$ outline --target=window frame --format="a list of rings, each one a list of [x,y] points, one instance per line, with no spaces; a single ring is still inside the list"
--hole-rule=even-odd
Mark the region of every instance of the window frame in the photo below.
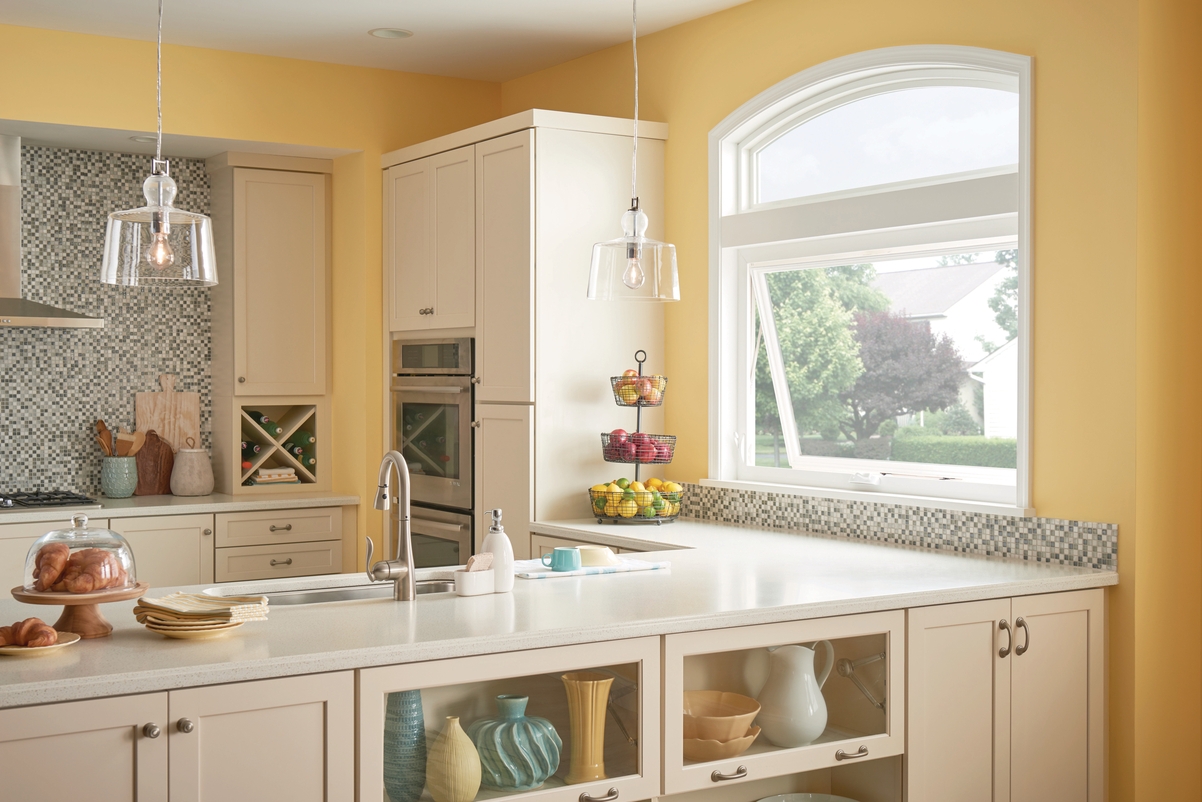
[[[1031,58],[1020,55],[960,46],[917,46],[880,49],[836,59],[794,75],[744,104],[710,133],[709,478],[703,484],[761,489],[838,498],[873,500],[1016,515],[1031,514],[1030,489],[1031,147]],[[943,481],[933,476],[949,474],[940,466],[841,458],[803,468],[768,468],[746,464],[747,437],[755,438],[748,407],[749,334],[753,305],[750,275],[755,271],[805,263],[806,267],[847,262],[838,255],[932,254],[977,248],[984,242],[1017,246],[1019,293],[1018,454],[1014,485],[996,483],[1005,470],[953,466],[958,481]],[[783,133],[837,105],[901,87],[952,83],[1019,90],[1019,162],[1017,167],[926,178],[765,203],[754,203],[755,152]],[[999,182],[1014,186],[1018,203],[1002,209],[995,203]]]

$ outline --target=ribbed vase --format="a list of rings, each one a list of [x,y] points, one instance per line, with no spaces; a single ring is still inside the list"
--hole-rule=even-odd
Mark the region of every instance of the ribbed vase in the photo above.
[[[419,689],[388,694],[384,726],[384,784],[391,802],[416,802],[421,796],[426,782],[427,748],[421,694]]]
[[[604,763],[604,736],[606,708],[613,677],[596,671],[584,671],[565,674],[561,676],[566,689],[569,712],[571,743],[571,762],[566,782],[572,784],[607,778]]]
[[[559,767],[562,742],[553,725],[545,718],[525,716],[525,711],[530,697],[515,695],[501,695],[496,697],[499,718],[479,720],[470,725],[467,731],[480,756],[483,787],[491,790],[524,791],[539,788]]]
[[[472,802],[480,788],[481,780],[481,765],[479,755],[471,740],[463,730],[457,716],[448,716],[443,730],[430,748],[426,768],[426,785],[435,802]]]

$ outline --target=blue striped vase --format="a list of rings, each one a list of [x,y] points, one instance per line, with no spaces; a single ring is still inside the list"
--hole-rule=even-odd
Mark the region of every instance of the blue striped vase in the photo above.
[[[427,748],[421,694],[419,689],[388,694],[384,726],[384,784],[388,795],[392,802],[416,802],[422,795],[426,779]]]
[[[467,730],[478,751],[482,768],[482,787],[493,790],[526,791],[540,787],[558,769],[562,742],[552,724],[544,718],[525,716],[528,696],[501,695],[496,698],[499,718],[475,721]]]

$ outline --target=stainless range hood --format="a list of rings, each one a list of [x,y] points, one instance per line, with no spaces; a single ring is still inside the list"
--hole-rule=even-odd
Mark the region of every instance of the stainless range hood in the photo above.
[[[0,327],[100,328],[104,326],[104,320],[21,298],[21,200],[20,137],[0,136]]]

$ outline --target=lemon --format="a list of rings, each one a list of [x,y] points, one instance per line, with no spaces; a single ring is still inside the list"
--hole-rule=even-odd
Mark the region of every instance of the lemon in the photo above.
[[[663,484],[661,479],[653,477],[648,479],[645,485],[648,489],[656,489],[660,488]]]
[[[630,499],[626,499],[621,502],[617,506],[618,515],[625,518],[633,517],[638,511],[636,503]]]
[[[682,492],[682,486],[674,482],[668,482],[663,485],[663,489],[668,492],[677,493]]]
[[[664,502],[662,506],[656,510],[656,514],[661,517],[666,517],[670,515],[671,505],[669,502]]]
[[[636,480],[630,483],[629,488],[637,493],[646,490],[643,484]]]
[[[638,391],[634,386],[628,385],[621,387],[618,391],[618,397],[625,405],[635,405],[641,397]]]
[[[613,517],[618,517],[618,504],[611,501],[605,504],[603,511],[606,516]]]
[[[654,500],[651,493],[644,491],[636,491],[634,494],[634,499],[636,503],[640,508],[644,508],[650,506]]]
[[[590,491],[594,493],[603,493],[607,491],[607,486],[603,484],[598,484],[591,487]]]
[[[622,492],[622,488],[616,483],[612,483],[604,489],[608,493],[616,493],[620,494]]]

